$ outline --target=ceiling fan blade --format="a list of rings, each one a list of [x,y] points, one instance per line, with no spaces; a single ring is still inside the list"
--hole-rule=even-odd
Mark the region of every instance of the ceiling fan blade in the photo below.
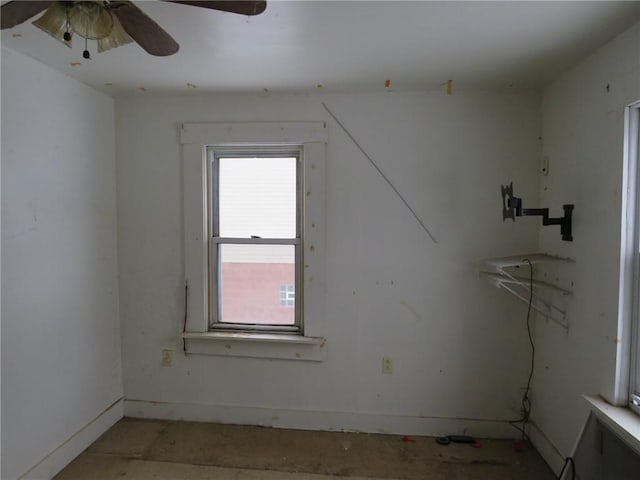
[[[164,0],[173,3],[188,5],[240,14],[245,15],[257,15],[263,12],[266,8],[266,1],[252,1],[248,0],[230,1],[188,1]]]
[[[111,10],[117,17],[127,34],[151,55],[160,56],[166,56],[171,55],[177,52],[179,48],[178,43],[164,30],[141,10],[129,2]]]
[[[56,2],[52,1],[23,1],[18,0],[8,2],[0,7],[0,29],[6,29],[11,28],[22,23],[46,9]]]

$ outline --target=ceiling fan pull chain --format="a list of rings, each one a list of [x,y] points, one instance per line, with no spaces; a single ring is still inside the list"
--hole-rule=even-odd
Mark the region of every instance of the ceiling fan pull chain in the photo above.
[[[88,59],[90,59],[90,53],[88,50],[88,45],[87,47],[88,41],[88,40],[85,36],[85,49],[83,53],[83,58]]]
[[[70,32],[69,13],[69,5],[66,5],[65,12],[66,16],[65,31],[63,38],[65,42],[70,42],[72,37]]]

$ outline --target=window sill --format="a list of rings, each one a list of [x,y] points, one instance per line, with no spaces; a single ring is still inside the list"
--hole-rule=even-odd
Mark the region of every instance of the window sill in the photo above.
[[[190,333],[186,332],[181,337],[186,341],[187,354],[228,356],[279,359],[309,361],[323,361],[326,357],[326,340],[321,337],[308,337],[297,335],[286,335],[259,333],[233,332],[214,332]]]
[[[640,455],[640,416],[635,413],[628,408],[611,405],[599,396],[589,396],[585,395],[584,398],[589,404],[594,415],[631,448]]]

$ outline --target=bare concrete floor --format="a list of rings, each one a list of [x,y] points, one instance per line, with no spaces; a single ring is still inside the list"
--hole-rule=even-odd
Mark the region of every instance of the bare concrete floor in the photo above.
[[[232,480],[327,480],[338,476],[347,479],[460,480],[554,480],[554,476],[537,452],[527,445],[518,453],[512,441],[482,440],[480,449],[466,444],[438,445],[432,437],[411,437],[415,442],[402,442],[402,436],[390,435],[303,431],[203,423],[154,421],[125,418],[115,425],[56,476],[54,480]]]

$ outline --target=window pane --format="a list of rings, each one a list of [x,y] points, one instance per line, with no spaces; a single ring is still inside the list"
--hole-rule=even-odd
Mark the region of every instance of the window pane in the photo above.
[[[221,237],[248,238],[255,235],[264,238],[296,238],[296,171],[297,159],[293,157],[285,158],[262,158],[219,158],[219,228]]]
[[[295,247],[291,245],[234,245],[222,244],[220,248],[221,269],[220,288],[221,310],[221,323],[252,324],[295,325]]]

